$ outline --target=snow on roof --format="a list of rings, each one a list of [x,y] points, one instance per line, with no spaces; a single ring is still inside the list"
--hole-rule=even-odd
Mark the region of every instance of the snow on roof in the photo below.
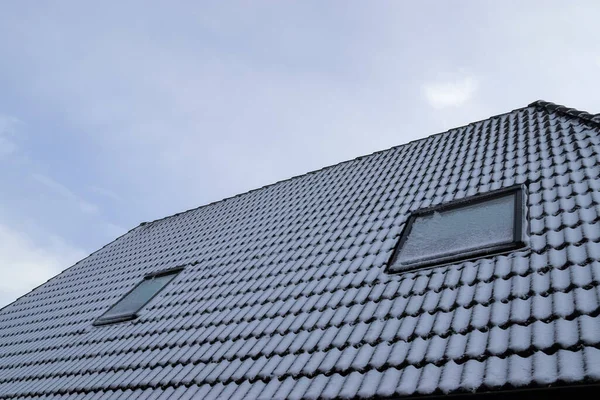
[[[0,311],[0,398],[276,399],[359,398],[451,393],[596,382],[600,380],[600,124],[593,115],[540,101],[527,107],[325,169],[137,227]],[[528,246],[511,253],[398,274],[387,274],[386,266],[411,211],[517,184],[525,185],[529,228]],[[148,273],[183,265],[185,269],[141,311],[138,319],[99,327],[91,324]]]

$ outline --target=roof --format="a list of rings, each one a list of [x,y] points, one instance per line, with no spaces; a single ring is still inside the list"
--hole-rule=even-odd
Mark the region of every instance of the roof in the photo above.
[[[137,227],[0,311],[0,398],[122,399],[256,399],[377,398],[477,392],[593,383],[600,381],[600,122],[596,116],[538,100],[527,107],[282,182]],[[411,211],[517,184],[525,185],[529,228],[528,246],[512,253],[398,274],[388,274],[385,268]],[[135,321],[95,327],[91,324],[148,273],[178,266],[186,266],[164,291],[154,298]]]

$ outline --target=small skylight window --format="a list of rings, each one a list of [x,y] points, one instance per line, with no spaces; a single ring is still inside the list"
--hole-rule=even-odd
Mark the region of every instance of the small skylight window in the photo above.
[[[143,280],[93,323],[95,325],[102,325],[131,320],[137,318],[138,312],[174,278],[183,268],[180,267],[158,272],[145,276]]]
[[[442,264],[512,250],[523,246],[523,194],[520,186],[493,192],[414,212],[409,218],[391,260],[390,271],[396,272],[438,264]]]

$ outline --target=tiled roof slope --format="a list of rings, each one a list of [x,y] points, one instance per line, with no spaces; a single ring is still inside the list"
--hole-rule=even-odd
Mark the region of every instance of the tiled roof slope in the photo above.
[[[600,381],[600,125],[589,115],[541,101],[525,108],[344,163],[135,228],[0,312],[0,398],[105,399],[302,399],[365,398],[498,390]],[[410,211],[515,184],[525,184],[530,235],[527,248],[513,253],[396,275],[385,273],[386,265]],[[149,272],[186,264],[185,270],[131,322],[95,327],[91,323]]]

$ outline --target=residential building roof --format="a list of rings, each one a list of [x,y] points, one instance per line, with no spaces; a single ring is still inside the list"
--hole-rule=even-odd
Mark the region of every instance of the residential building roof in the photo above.
[[[600,380],[600,117],[539,100],[526,107],[324,169],[136,227],[0,311],[0,398],[30,399],[332,399],[379,398],[464,393],[589,384]],[[524,186],[528,237],[526,247],[511,252],[393,274],[387,267],[406,222],[413,211],[516,185]],[[175,267],[185,267],[132,321],[96,326],[92,323],[150,273]]]

